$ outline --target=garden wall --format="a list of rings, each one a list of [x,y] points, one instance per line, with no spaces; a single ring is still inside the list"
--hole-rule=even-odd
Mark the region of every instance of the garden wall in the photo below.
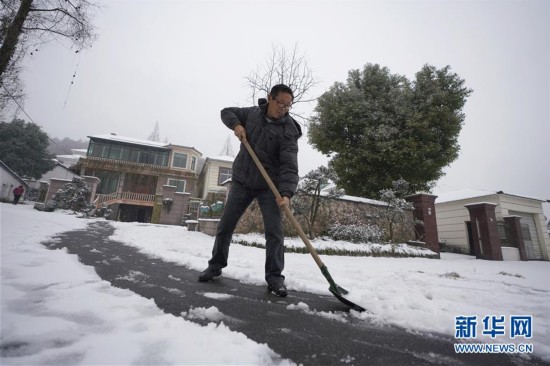
[[[354,200],[338,198],[321,198],[323,203],[319,209],[318,215],[313,230],[315,237],[324,235],[327,229],[331,224],[351,215],[361,218],[369,219],[373,223],[375,223],[389,234],[389,221],[378,218],[387,208],[382,202],[375,204],[377,201],[362,199]],[[239,233],[264,232],[261,212],[258,204],[255,200],[240,220],[235,232]],[[414,239],[414,225],[409,224],[413,222],[413,210],[407,210],[404,214],[405,217],[401,221],[408,224],[397,223],[393,225],[393,229],[395,241],[405,242]],[[285,236],[297,236],[296,231],[288,219],[284,218],[283,224],[284,228]],[[297,219],[305,232],[309,235],[310,229],[308,221],[304,216],[295,214],[296,219]],[[311,197],[303,197],[302,199],[311,201]]]

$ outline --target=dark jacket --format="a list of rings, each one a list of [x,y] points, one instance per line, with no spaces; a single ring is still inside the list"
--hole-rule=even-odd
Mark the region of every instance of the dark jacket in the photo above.
[[[244,108],[226,108],[221,111],[221,118],[224,124],[232,130],[238,122],[245,127],[247,139],[278,189],[282,196],[293,197],[299,179],[297,158],[298,148],[297,140],[301,137],[302,133],[300,126],[293,118],[288,115],[278,120],[268,121],[266,117],[267,103],[266,99],[259,99],[259,106]],[[233,164],[232,180],[252,189],[270,189],[243,144],[241,144],[239,152]]]

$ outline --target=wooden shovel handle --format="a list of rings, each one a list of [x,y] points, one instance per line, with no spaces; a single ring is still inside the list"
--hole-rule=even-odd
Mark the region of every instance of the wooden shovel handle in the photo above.
[[[288,205],[284,207],[285,213],[297,231],[300,237],[309,251],[311,255],[319,267],[319,268],[323,269],[324,265],[318,254],[306,235],[290,209]],[[260,172],[278,201],[282,199],[281,195],[271,179],[260,161],[252,148],[246,139],[244,139],[240,142],[242,142],[252,158]]]

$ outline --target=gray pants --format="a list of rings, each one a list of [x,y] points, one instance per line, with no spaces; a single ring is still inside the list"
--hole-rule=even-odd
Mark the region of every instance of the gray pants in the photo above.
[[[265,232],[266,246],[265,279],[268,284],[283,282],[285,277],[281,274],[284,268],[284,237],[282,227],[282,220],[281,211],[272,192],[268,189],[262,190],[250,189],[237,182],[233,182],[228,197],[224,212],[218,226],[214,245],[211,258],[208,263],[210,268],[220,269],[226,267],[229,253],[229,248],[233,233],[242,215],[255,198],[258,201],[262,214]]]

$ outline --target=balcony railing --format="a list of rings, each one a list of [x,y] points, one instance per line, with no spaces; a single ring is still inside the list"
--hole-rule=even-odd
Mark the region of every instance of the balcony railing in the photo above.
[[[165,165],[160,165],[145,163],[131,161],[106,158],[100,157],[90,156],[86,156],[85,159],[92,161],[104,162],[109,163],[113,163],[130,166],[136,166],[149,167],[160,168],[169,169],[169,167]]]
[[[95,205],[120,203],[135,204],[140,204],[153,205],[155,200],[155,194],[147,194],[131,192],[120,192],[122,193],[100,194],[96,194],[93,204]]]

